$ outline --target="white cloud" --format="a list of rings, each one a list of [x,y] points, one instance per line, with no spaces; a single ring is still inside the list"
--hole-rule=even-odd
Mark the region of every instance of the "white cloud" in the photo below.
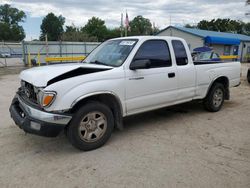
[[[66,24],[70,26],[73,22],[77,26],[82,26],[86,24],[87,20],[93,16],[96,16],[104,19],[109,27],[119,27],[120,21],[120,15],[122,11],[124,14],[127,8],[130,20],[137,15],[142,15],[154,22],[156,26],[163,28],[170,24],[170,15],[171,17],[171,21],[173,25],[183,25],[187,23],[196,23],[203,19],[223,18],[240,19],[246,22],[249,18],[245,17],[245,13],[249,8],[245,6],[245,0],[241,0],[237,1],[233,0],[192,0],[188,1],[184,0],[180,0],[176,1],[172,0],[118,0],[94,0],[90,1],[74,0],[20,0],[2,0],[0,4],[9,3],[16,7],[29,13],[33,17],[42,17],[51,12],[55,13],[57,15],[63,15],[66,19]]]

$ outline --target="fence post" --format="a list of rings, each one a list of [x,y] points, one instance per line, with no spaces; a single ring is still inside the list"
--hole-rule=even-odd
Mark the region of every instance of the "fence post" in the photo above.
[[[31,56],[29,51],[28,56],[28,66],[31,67]]]
[[[60,56],[61,58],[62,56],[62,41],[60,39],[59,44]]]
[[[25,49],[26,49],[25,45],[25,41],[23,39],[22,44],[22,53],[23,63],[26,64],[27,64],[26,57]]]
[[[60,56],[61,58],[62,56],[62,41],[60,39],[59,44]],[[62,61],[61,62],[62,64]]]
[[[87,46],[86,41],[84,46],[85,48],[84,47],[85,52],[84,54],[86,57],[87,53]]]
[[[47,35],[46,33],[45,37],[46,51],[46,57],[48,57],[49,50],[48,47],[48,40]],[[48,65],[48,62],[45,63]]]
[[[41,63],[40,58],[40,52],[39,50],[37,57],[38,62],[38,66],[40,66]]]

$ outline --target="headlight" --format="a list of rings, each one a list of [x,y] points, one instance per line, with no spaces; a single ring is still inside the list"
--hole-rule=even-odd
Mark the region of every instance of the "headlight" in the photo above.
[[[50,106],[55,99],[56,95],[56,92],[52,91],[44,91],[40,90],[38,94],[38,96],[39,102],[42,107],[46,107]]]

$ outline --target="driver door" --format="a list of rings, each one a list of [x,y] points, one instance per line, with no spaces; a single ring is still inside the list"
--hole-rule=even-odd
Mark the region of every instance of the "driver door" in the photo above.
[[[169,104],[173,104],[175,102],[177,94],[177,89],[176,66],[173,66],[167,41],[163,40],[148,40],[143,43],[138,50],[135,56],[134,55],[134,60],[150,60],[150,66],[144,69],[131,70],[128,68],[125,72],[126,91],[125,92],[127,113],[128,115],[145,111],[156,108],[165,106]]]

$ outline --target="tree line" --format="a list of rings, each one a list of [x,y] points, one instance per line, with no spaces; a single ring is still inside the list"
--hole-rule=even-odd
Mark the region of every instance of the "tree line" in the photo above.
[[[44,40],[47,38],[48,41],[82,41],[91,42],[96,41],[101,42],[111,38],[120,37],[123,30],[123,27],[109,28],[106,26],[105,21],[97,17],[91,17],[85,25],[81,27],[77,27],[73,24],[69,26],[67,24],[65,27],[65,19],[62,15],[58,16],[52,13],[48,13],[43,19],[40,27],[41,33],[39,39]],[[25,33],[23,27],[19,24],[24,22],[26,18],[26,14],[21,10],[14,8],[7,4],[0,6],[0,41],[22,41],[25,37]],[[194,25],[186,24],[185,27],[191,28],[195,28],[214,31],[237,33],[241,34],[250,35],[250,22],[245,23],[245,22],[239,20],[223,19],[213,19],[209,21],[207,20],[201,20],[198,24]],[[155,27],[150,20],[140,15],[138,15],[129,22],[129,27],[128,36],[141,35],[151,35],[156,33],[160,30]]]
[[[21,11],[16,8],[14,8],[7,4],[0,6],[0,41],[4,40],[7,41],[20,41],[24,39],[25,37],[25,33],[23,27],[18,24],[25,21],[26,15],[23,11]]]
[[[226,32],[235,33],[239,34],[250,35],[250,22],[246,23],[242,21],[238,20],[224,19],[213,19],[209,21],[205,20],[200,21],[198,24],[194,25],[186,24],[185,27],[190,28],[195,28],[205,30],[215,31],[220,32]]]
[[[55,41],[59,40],[66,41],[85,41],[89,42],[96,41],[101,42],[111,38],[120,37],[122,32],[123,28],[119,27],[115,28],[109,28],[105,25],[105,21],[97,17],[93,17],[89,19],[87,23],[82,27],[77,27],[74,25],[69,26],[65,26],[65,32],[63,28],[64,28],[65,19],[61,15],[57,16],[50,12],[43,20],[41,26],[41,33],[40,40],[45,40],[45,35],[49,41]],[[151,35],[159,31],[158,28],[154,28],[150,20],[139,15],[134,18],[130,23],[130,28],[128,32],[128,36],[137,35]]]

